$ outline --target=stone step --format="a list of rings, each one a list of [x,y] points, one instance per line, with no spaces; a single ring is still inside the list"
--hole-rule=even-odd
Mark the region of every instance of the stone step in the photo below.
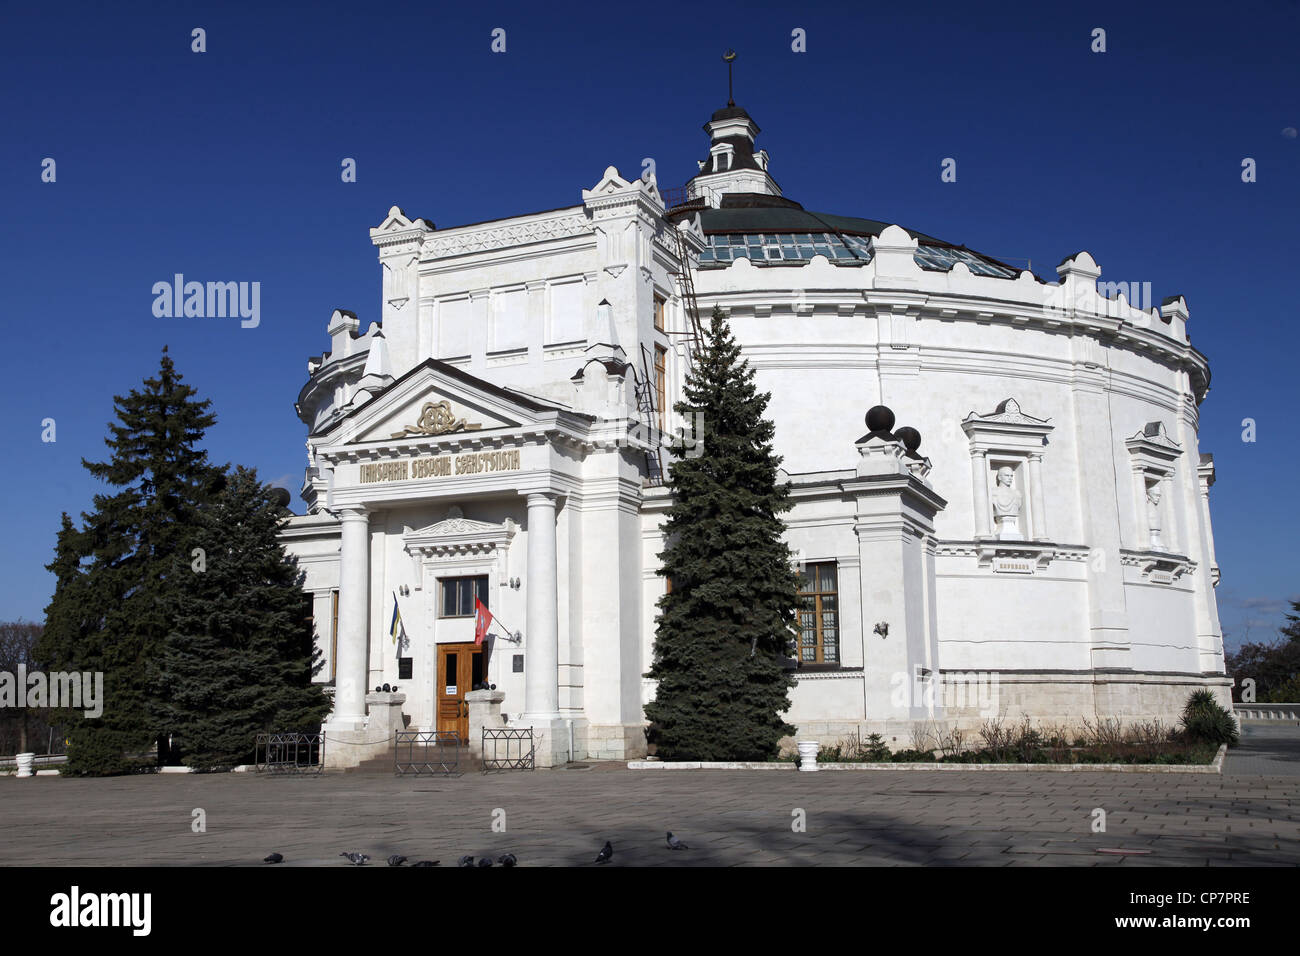
[[[390,748],[384,754],[364,760],[356,767],[347,768],[346,773],[381,774],[395,774],[396,753],[394,748]],[[436,747],[423,748],[416,747],[409,750],[403,746],[402,751],[403,760],[419,761],[423,759],[436,767],[439,757]],[[480,759],[472,755],[466,747],[461,747],[456,767],[460,773],[481,771],[483,765]],[[457,759],[451,748],[447,748],[445,759],[449,765]]]

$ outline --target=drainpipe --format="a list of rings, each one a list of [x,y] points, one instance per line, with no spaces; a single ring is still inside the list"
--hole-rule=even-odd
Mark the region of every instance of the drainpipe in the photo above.
[[[566,720],[568,735],[568,762],[573,762],[574,758],[574,737],[573,722],[571,718]]]

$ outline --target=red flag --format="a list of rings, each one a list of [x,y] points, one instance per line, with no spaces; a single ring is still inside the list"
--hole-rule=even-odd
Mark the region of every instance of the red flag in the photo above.
[[[475,618],[475,643],[481,645],[488,629],[494,622],[494,618],[481,600],[476,597]]]

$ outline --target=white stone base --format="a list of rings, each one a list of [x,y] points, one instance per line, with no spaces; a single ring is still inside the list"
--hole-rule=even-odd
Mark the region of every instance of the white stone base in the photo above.
[[[563,719],[538,720],[521,717],[518,721],[510,723],[512,728],[533,728],[534,766],[538,768],[549,768],[563,765],[570,761],[568,723]]]
[[[634,760],[645,756],[647,747],[644,726],[639,724],[630,725],[589,725],[586,729],[586,742],[579,752],[585,752],[586,759],[599,760]]]
[[[323,731],[325,735],[324,756],[324,769],[345,769],[358,766],[363,761],[386,754],[393,747],[393,737],[389,735],[378,735],[368,730],[339,729],[325,724]]]
[[[879,733],[893,752],[920,746],[924,749],[938,748],[937,734],[962,731],[968,745],[980,745],[979,731],[988,720],[1000,721],[1003,727],[1019,724],[1025,716],[1036,729],[1059,729],[1070,734],[1086,733],[1085,722],[1095,726],[1102,721],[1118,721],[1124,726],[1157,721],[1175,730],[1188,697],[1194,690],[1209,689],[1224,707],[1231,710],[1229,677],[1217,676],[1173,675],[1136,672],[1109,673],[1084,672],[1076,673],[999,673],[996,687],[985,713],[973,702],[965,706],[936,706],[933,719],[836,719],[791,721],[797,725],[796,736],[782,739],[781,750],[793,754],[796,739],[818,740],[824,747],[844,743],[854,733],[864,741],[870,734]]]

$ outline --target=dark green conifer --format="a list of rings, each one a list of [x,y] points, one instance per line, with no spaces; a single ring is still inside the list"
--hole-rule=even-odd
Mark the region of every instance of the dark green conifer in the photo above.
[[[773,452],[774,425],[763,416],[771,395],[756,392],[753,371],[743,359],[719,309],[715,309],[694,367],[685,384],[685,400],[675,410],[689,417],[698,412],[702,426],[702,451],[696,458],[682,454],[672,465],[669,482],[674,497],[664,529],[667,546],[660,556],[671,589],[661,598],[653,665],[648,676],[658,681],[655,701],[645,708],[659,756],[672,760],[762,760],[776,755],[780,739],[795,732],[782,718],[794,679],[784,665],[796,635],[794,624],[799,582],[780,516],[791,507],[788,484],[777,484],[780,457]]]
[[[110,424],[109,460],[82,464],[116,491],[95,495],[93,512],[83,513],[80,530],[65,517],[50,569],[56,573],[56,591],[47,609],[46,629],[37,653],[53,669],[104,674],[103,714],[95,720],[69,713],[69,771],[75,774],[124,773],[140,763],[139,755],[149,750],[162,730],[150,717],[148,672],[161,647],[169,625],[165,603],[169,589],[187,583],[174,577],[178,559],[189,553],[189,531],[225,470],[211,465],[200,444],[206,429],[216,422],[207,400],[194,400],[195,389],[184,385],[164,347],[158,376],[144,380],[144,388],[114,399],[118,421]]]
[[[177,558],[175,574],[188,580],[184,588],[172,588],[162,606],[170,626],[153,671],[154,714],[179,747],[183,764],[205,769],[251,762],[256,732],[316,732],[329,707],[320,685],[312,683],[320,652],[315,648],[309,596],[302,589],[303,576],[277,539],[282,512],[274,489],[259,482],[254,471],[242,467],[235,470],[222,491],[198,515],[188,537],[189,560]]]

